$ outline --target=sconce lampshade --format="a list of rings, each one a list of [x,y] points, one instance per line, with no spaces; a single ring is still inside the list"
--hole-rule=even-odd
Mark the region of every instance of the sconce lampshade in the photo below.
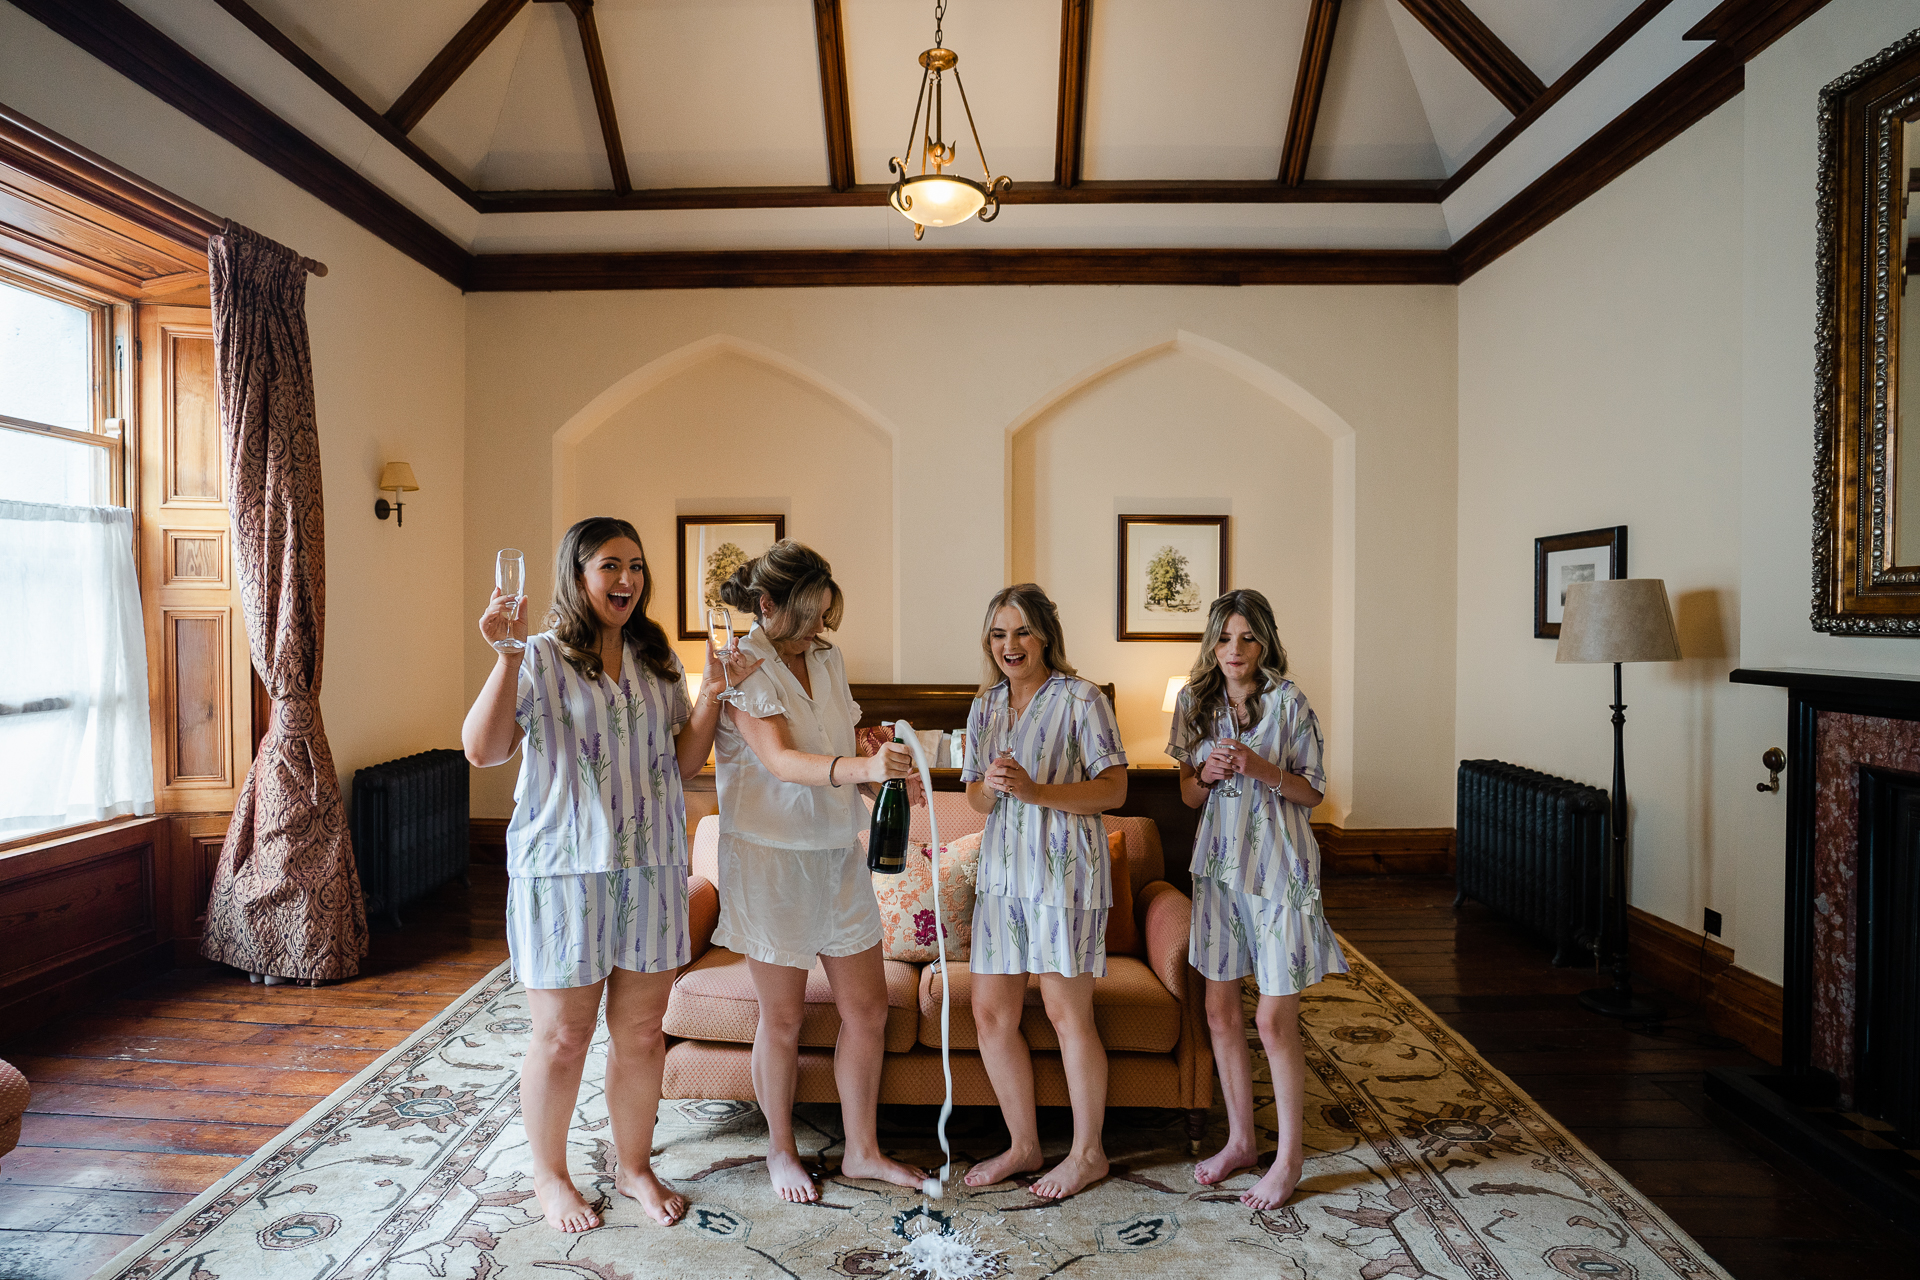
[[[1168,679],[1162,707],[1162,711],[1170,713],[1177,709],[1177,702],[1180,691],[1188,683],[1188,676],[1175,676]]]
[[[1615,579],[1571,584],[1568,588],[1556,655],[1556,663],[1619,663],[1679,660],[1682,655],[1663,579]]]
[[[409,463],[403,462],[389,462],[384,465],[377,488],[384,491],[417,491],[419,487]]]

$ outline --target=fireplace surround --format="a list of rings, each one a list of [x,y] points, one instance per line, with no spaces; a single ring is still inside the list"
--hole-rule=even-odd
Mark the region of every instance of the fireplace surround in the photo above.
[[[1791,669],[1738,669],[1731,681],[1787,688],[1789,697],[1785,853],[1786,893],[1781,1065],[1767,1070],[1712,1069],[1705,1088],[1709,1099],[1890,1214],[1909,1221],[1920,1203],[1920,1089],[1920,677]]]

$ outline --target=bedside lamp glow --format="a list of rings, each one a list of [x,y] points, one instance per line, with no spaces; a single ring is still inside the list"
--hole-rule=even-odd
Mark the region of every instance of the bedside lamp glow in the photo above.
[[[1174,712],[1177,708],[1177,702],[1180,691],[1188,683],[1188,677],[1184,676],[1169,677],[1161,711],[1168,713]]]

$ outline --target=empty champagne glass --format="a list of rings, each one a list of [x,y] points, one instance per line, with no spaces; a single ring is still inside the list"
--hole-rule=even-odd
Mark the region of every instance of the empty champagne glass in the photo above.
[[[722,702],[737,703],[739,696],[731,688],[725,660],[733,654],[734,638],[730,609],[707,609],[707,624],[709,640],[722,667],[723,681],[723,692],[719,697]]]
[[[495,576],[496,585],[502,596],[513,598],[513,603],[509,615],[511,621],[518,621],[524,601],[525,575],[524,555],[519,549],[507,548],[497,552]],[[514,637],[510,629],[503,639],[492,642],[497,651],[504,653],[519,652],[525,650],[525,642]]]
[[[1229,702],[1216,713],[1215,728],[1216,749],[1238,744],[1239,725]],[[1241,791],[1235,775],[1230,774],[1218,783],[1215,788],[1216,793],[1226,798],[1240,797]]]
[[[1009,706],[993,710],[989,716],[982,744],[989,761],[1014,757],[1014,742],[1018,716]],[[1002,792],[996,795],[996,807],[1007,795]]]

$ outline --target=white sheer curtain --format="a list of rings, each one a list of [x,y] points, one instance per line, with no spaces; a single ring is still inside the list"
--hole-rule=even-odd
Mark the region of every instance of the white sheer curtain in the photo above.
[[[127,509],[0,500],[0,763],[0,840],[93,820],[154,812],[154,797],[144,629],[132,555],[131,512]]]

